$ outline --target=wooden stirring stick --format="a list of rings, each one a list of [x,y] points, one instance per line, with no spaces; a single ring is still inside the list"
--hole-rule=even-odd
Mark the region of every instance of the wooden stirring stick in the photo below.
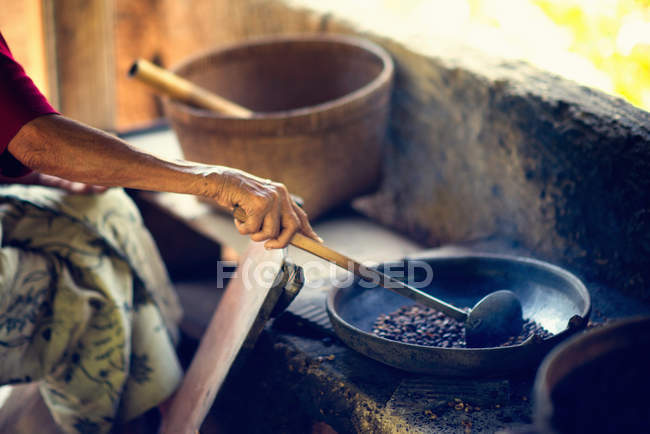
[[[403,296],[427,306],[432,307],[459,321],[465,321],[467,318],[467,313],[460,309],[377,270],[368,267],[300,233],[295,233],[290,242],[290,244],[349,271],[362,278],[376,283]],[[245,222],[247,218],[246,212],[240,207],[235,207],[233,214],[235,218],[241,222]]]
[[[250,118],[254,116],[254,112],[235,103],[211,92],[171,72],[161,68],[146,60],[142,59],[138,59],[133,64],[129,70],[129,76],[137,79],[149,85],[154,88],[160,93],[198,107],[208,109],[235,117],[246,118]]]

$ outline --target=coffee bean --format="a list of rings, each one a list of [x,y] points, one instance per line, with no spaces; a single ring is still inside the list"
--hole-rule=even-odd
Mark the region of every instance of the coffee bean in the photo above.
[[[465,330],[463,324],[434,309],[415,304],[402,307],[392,313],[379,315],[373,326],[373,334],[385,338],[406,343],[447,348],[465,348]],[[532,319],[525,319],[521,334],[508,338],[501,346],[508,346],[521,344],[532,335],[536,335],[542,339],[553,335]]]

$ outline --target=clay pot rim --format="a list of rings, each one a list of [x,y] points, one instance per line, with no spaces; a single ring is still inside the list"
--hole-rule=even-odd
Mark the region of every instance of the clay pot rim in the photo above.
[[[319,115],[352,105],[370,97],[384,86],[391,82],[394,72],[394,65],[391,57],[382,47],[364,38],[349,35],[337,34],[290,34],[286,35],[257,37],[201,52],[173,66],[170,70],[177,74],[186,67],[209,56],[250,47],[269,45],[280,43],[309,42],[332,42],[356,47],[373,54],[382,63],[382,70],[374,79],[357,89],[338,98],[319,104],[287,110],[268,112],[257,112],[250,118],[241,118],[218,113],[208,110],[193,107],[181,102],[173,100],[168,97],[163,97],[163,103],[173,111],[202,120],[224,120],[241,122],[294,119],[308,116]]]
[[[555,348],[546,356],[538,369],[533,387],[534,407],[534,419],[537,424],[543,424],[549,418],[553,408],[551,397],[552,391],[560,381],[568,376],[577,368],[602,357],[615,350],[630,347],[630,338],[633,338],[635,331],[646,330],[650,327],[650,316],[643,315],[619,319],[595,329],[589,330],[572,337]],[[571,358],[571,354],[580,354],[580,359]]]
[[[558,382],[576,368],[599,358],[615,349],[629,347],[629,341],[620,338],[622,333],[628,333],[633,329],[650,327],[650,316],[636,316],[617,320],[610,323],[574,336],[558,346],[548,354],[538,370],[538,387],[546,389],[553,388]],[[568,355],[578,352],[581,356],[579,360],[568,359]],[[559,361],[568,362],[563,365],[558,365]]]

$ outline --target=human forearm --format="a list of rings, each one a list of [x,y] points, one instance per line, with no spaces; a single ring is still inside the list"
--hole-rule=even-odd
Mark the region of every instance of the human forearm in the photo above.
[[[233,168],[195,163],[181,160],[173,161],[160,158],[137,149],[118,138],[58,115],[49,115],[39,117],[26,124],[11,141],[8,148],[15,158],[31,169],[71,181],[104,186],[118,186],[136,189],[182,193],[204,196],[213,199],[218,205],[231,210],[236,206],[242,207],[248,217],[245,223],[236,223],[240,234],[250,234],[254,241],[268,240],[266,244],[267,248],[278,248],[286,246],[295,232],[299,231],[315,239],[319,239],[310,226],[307,215],[293,201],[284,185],[266,180]]]
[[[180,161],[171,161],[159,158],[135,148],[118,138],[61,116],[51,115],[37,118],[25,125],[9,144],[9,151],[22,163],[34,170],[74,181],[107,186],[119,186],[138,189],[184,193],[214,197],[218,195],[220,170],[219,166],[207,166]]]

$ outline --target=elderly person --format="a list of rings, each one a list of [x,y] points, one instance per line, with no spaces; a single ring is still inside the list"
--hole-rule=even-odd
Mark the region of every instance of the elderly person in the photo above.
[[[192,194],[209,198],[224,209],[243,208],[249,217],[245,223],[235,222],[240,233],[249,235],[255,241],[264,241],[268,249],[285,247],[296,231],[318,240],[305,214],[292,200],[284,185],[266,181],[239,170],[184,161],[168,161],[133,148],[120,139],[57,114],[15,60],[0,33],[0,182],[0,326],[0,384],[40,381],[40,391],[57,424],[67,432],[108,432],[115,422],[130,420],[161,403],[173,393],[182,376],[174,351],[180,309],[159,256],[136,208],[121,189],[107,189],[118,187]]]

